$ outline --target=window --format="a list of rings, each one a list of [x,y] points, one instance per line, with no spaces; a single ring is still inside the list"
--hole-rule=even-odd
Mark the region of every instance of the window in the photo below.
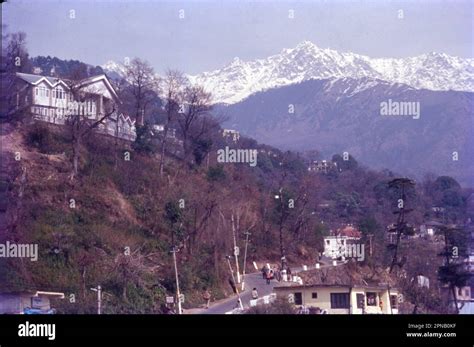
[[[37,87],[36,86],[35,91],[36,96],[40,95],[39,94],[39,88]]]
[[[330,241],[328,240],[326,240],[326,244],[329,245],[330,245]]]
[[[311,296],[312,298],[313,299],[317,299],[318,297],[317,292],[312,292]]]
[[[462,289],[460,288],[458,288],[458,296],[462,296]]]
[[[356,294],[357,306],[357,308],[362,309],[366,308],[365,307],[365,295],[363,294]]]
[[[301,292],[296,292],[298,293],[294,293],[294,304],[297,305],[303,305],[302,294]]]
[[[46,96],[49,97],[49,91],[50,93],[49,89],[46,89]]]
[[[350,305],[349,304],[349,293],[331,293],[330,296],[331,304],[331,308],[336,309],[348,309]]]
[[[367,305],[370,306],[377,306],[376,293],[374,292],[367,292]]]
[[[390,300],[391,308],[393,309],[397,309],[398,305],[398,296],[396,295],[390,295]]]

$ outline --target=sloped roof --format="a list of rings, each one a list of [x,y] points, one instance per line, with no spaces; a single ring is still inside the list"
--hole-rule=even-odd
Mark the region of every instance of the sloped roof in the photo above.
[[[21,79],[30,84],[36,85],[42,82],[43,81],[47,82],[51,87],[55,87],[57,85],[61,83],[65,85],[67,84],[62,80],[58,78],[54,77],[30,74],[22,73],[16,73],[17,76]]]
[[[84,79],[79,82],[78,83],[79,86],[84,86],[90,84],[95,83],[99,81],[103,81],[112,94],[116,99],[117,101],[121,101],[120,100],[114,88],[110,82],[105,74],[101,74],[101,75],[92,76]]]
[[[20,73],[15,73],[18,77],[28,83],[33,85],[37,85],[43,81],[47,83],[52,87],[62,84],[68,88],[69,88],[68,84],[64,81],[69,81],[66,79],[32,74]],[[95,83],[99,81],[103,81],[110,92],[117,102],[121,103],[121,102],[114,88],[110,82],[105,74],[93,76],[81,80],[76,84],[81,88],[93,83]]]
[[[392,286],[395,284],[395,280],[383,269],[378,269],[374,270],[366,266],[361,266],[352,263],[342,265],[310,270],[298,273],[298,276],[303,280],[303,285],[293,282],[283,282],[275,287],[301,287],[324,286],[364,287],[387,287],[388,285]]]
[[[133,120],[127,115],[122,114],[124,113],[120,113],[119,118],[123,120],[123,121],[128,123],[131,127],[132,126],[135,124],[135,120]]]
[[[336,235],[352,237],[359,238],[361,237],[361,232],[357,229],[351,225],[347,225],[341,228],[336,231]]]

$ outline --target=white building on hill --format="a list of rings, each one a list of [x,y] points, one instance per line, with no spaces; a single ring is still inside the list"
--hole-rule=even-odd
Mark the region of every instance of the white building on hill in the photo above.
[[[356,243],[361,239],[361,232],[351,225],[347,225],[344,227],[339,229],[335,232],[328,236],[324,237],[324,255],[329,258],[336,259],[340,258],[346,255],[350,245]]]
[[[240,134],[239,131],[232,129],[223,129],[222,133],[224,138],[232,140],[234,142],[238,142],[240,138]]]
[[[109,80],[104,74],[87,78],[71,84],[71,81],[53,77],[21,73],[16,73],[17,79],[16,107],[28,110],[32,115],[34,119],[56,124],[65,124],[69,114],[79,114],[87,116],[91,120],[100,120],[113,104],[117,105],[121,104],[120,100]],[[132,141],[136,138],[135,122],[125,115],[114,110],[111,116],[106,118],[103,123],[98,126],[97,131],[109,135]],[[81,101],[75,100],[70,90],[75,87],[84,97]]]

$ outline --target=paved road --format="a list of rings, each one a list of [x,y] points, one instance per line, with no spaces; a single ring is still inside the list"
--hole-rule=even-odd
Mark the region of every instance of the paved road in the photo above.
[[[241,298],[244,308],[250,308],[251,292],[254,287],[256,287],[260,298],[273,292],[273,287],[279,282],[273,279],[268,286],[262,276],[262,272],[257,272],[259,273],[246,274],[245,279],[245,291],[240,293]],[[209,309],[202,308],[187,310],[186,314],[224,314],[232,310],[237,307],[237,295],[216,302],[211,302]],[[292,268],[293,274],[300,272],[303,268]],[[320,266],[323,268],[329,266],[328,264],[324,264]],[[314,267],[310,268],[314,270]]]
[[[264,296],[272,293],[274,286],[278,283],[276,280],[272,280],[268,286],[266,283],[266,281],[262,276],[261,272],[257,272],[259,273],[246,274],[245,279],[245,290],[242,292],[239,291],[240,295],[244,308],[248,308],[250,305],[249,303],[251,299],[251,292],[253,288],[257,288],[258,293],[260,298]],[[189,313],[194,314],[224,314],[232,310],[237,307],[237,295],[232,296],[217,302],[211,302],[211,306],[207,309],[197,309],[189,310],[188,314]],[[239,289],[241,288],[239,284]]]

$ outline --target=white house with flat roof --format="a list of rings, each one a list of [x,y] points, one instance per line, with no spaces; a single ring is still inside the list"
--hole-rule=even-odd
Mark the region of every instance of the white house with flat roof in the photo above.
[[[394,281],[388,273],[381,271],[375,272],[368,267],[357,267],[345,265],[340,265],[300,272],[297,274],[301,277],[301,282],[280,282],[273,289],[277,296],[286,299],[298,308],[315,309],[318,313],[339,314],[399,314],[399,304],[402,300],[399,290],[394,285]]]
[[[350,224],[338,229],[329,236],[324,237],[324,250],[323,255],[330,258],[335,259],[341,258],[346,255],[349,248],[351,244],[357,243],[361,237],[361,232]]]

